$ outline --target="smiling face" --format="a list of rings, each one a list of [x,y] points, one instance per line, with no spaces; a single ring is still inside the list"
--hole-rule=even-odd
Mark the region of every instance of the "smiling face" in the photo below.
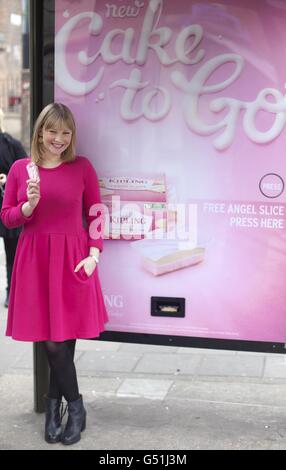
[[[39,115],[34,125],[34,129],[31,147],[31,157],[33,162],[37,164],[41,164],[43,160],[49,160],[56,163],[60,160],[67,162],[72,161],[76,158],[76,127],[74,118],[70,109],[61,103],[51,103],[44,108]]]
[[[43,145],[46,156],[51,156],[55,157],[56,156],[60,157],[63,152],[68,148],[71,143],[72,137],[72,132],[64,123],[61,125],[55,125],[51,128],[43,128],[42,133]]]

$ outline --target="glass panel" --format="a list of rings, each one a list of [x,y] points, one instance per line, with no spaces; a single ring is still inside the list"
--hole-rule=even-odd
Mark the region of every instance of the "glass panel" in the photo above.
[[[283,2],[260,0],[245,2],[230,0],[212,1],[176,0],[124,1],[56,0],[55,99],[68,104],[76,117],[78,133],[78,154],[87,156],[93,163],[99,175],[103,199],[109,212],[104,258],[101,273],[110,319],[108,326],[111,330],[258,341],[286,342],[284,268],[286,259],[285,232],[284,150],[286,117],[285,92],[286,10]],[[153,297],[186,298],[185,318],[151,317],[149,300]]]

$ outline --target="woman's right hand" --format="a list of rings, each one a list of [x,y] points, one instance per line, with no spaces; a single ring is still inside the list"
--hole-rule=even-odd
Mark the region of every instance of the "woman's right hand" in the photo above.
[[[34,209],[38,204],[40,199],[40,184],[39,182],[35,182],[35,180],[30,179],[28,180],[27,181],[27,196],[30,207]]]
[[[6,174],[2,173],[0,175],[0,186],[4,186],[6,184],[7,178]]]

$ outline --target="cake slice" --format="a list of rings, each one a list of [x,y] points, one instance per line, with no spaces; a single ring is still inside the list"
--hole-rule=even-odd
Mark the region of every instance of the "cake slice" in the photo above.
[[[143,256],[141,260],[142,266],[143,268],[151,273],[155,276],[157,276],[171,272],[197,264],[203,261],[205,252],[205,248],[201,247],[196,247],[196,248],[184,250],[178,250],[167,255],[164,255],[155,259],[147,256]]]

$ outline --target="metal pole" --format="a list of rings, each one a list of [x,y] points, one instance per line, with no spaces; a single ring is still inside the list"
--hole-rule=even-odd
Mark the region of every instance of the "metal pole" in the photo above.
[[[31,90],[32,90],[30,103],[31,115],[31,135],[34,121],[43,107],[43,82],[42,78],[43,68],[43,10],[44,2],[37,0],[30,0],[30,56],[31,78]],[[42,343],[34,343],[33,355],[34,363],[34,410],[40,413],[45,411],[44,395],[48,392],[49,376],[49,369],[47,360],[43,345]]]
[[[31,152],[30,151],[30,81],[29,58],[29,5],[28,0],[22,0],[23,21],[22,38],[22,82],[21,105],[21,141],[27,153]]]
[[[28,0],[22,0],[23,23],[22,30],[22,68],[25,69],[29,69],[29,5]]]

